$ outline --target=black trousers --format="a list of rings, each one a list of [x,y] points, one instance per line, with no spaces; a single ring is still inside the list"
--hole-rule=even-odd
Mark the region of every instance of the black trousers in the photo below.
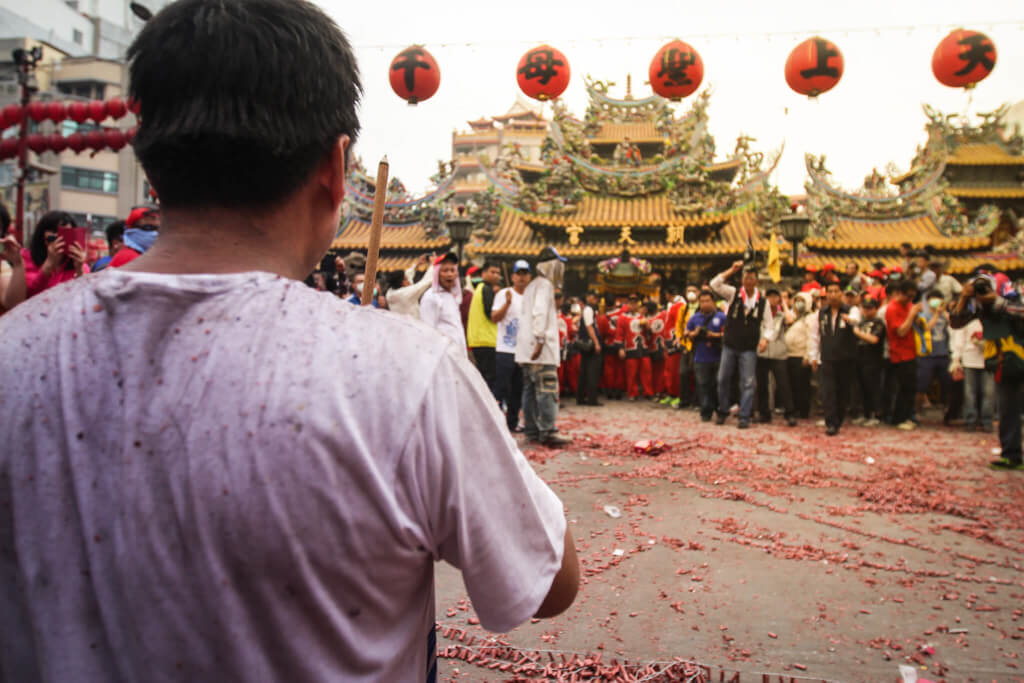
[[[596,404],[598,400],[598,388],[603,369],[604,358],[601,352],[581,353],[581,359],[579,375],[577,382],[577,402],[581,404]]]
[[[892,363],[890,367],[895,396],[893,405],[891,423],[897,425],[909,420],[914,412],[917,381],[917,359],[912,359],[898,363]]]
[[[1022,463],[1022,437],[1021,414],[1022,409],[1021,390],[1021,383],[1017,381],[1008,382],[1004,381],[996,384],[999,401],[999,423],[998,428],[999,438],[1002,449],[1001,457],[1018,464]]]
[[[850,393],[854,380],[856,363],[853,359],[843,360],[821,361],[819,380],[821,390],[822,404],[825,417],[826,426],[830,427],[839,428],[844,420],[849,402]]]
[[[863,409],[863,417],[867,419],[880,418],[883,414],[881,398],[882,386],[882,367],[883,360],[879,358],[866,358],[862,356],[858,361],[857,376]]]
[[[494,347],[470,347],[476,367],[481,374],[492,394],[496,396],[495,386],[496,366],[496,352]]]
[[[795,412],[793,398],[789,378],[787,359],[771,359],[758,357],[756,369],[756,391],[758,411],[763,421],[771,418],[770,392],[770,384],[769,375],[774,376],[776,384],[775,399],[775,406],[783,406],[786,418],[795,417]]]
[[[695,393],[695,386],[691,390],[691,384],[695,385],[694,376],[695,371],[692,351],[682,349],[679,355],[679,405],[683,407],[693,405],[698,403]]]
[[[788,373],[790,392],[796,417],[803,419],[809,418],[810,414],[811,388],[811,367],[803,365],[803,357],[787,357],[786,362]]]
[[[515,364],[515,353],[496,353],[496,365],[495,394],[499,402],[504,402],[506,406],[506,420],[510,431],[514,431],[518,423],[523,393],[523,374],[521,366]]]

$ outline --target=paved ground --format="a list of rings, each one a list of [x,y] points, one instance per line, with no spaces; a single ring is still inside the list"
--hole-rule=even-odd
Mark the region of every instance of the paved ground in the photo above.
[[[913,666],[922,680],[1024,681],[1024,474],[987,469],[998,439],[930,424],[911,434],[888,428],[845,427],[839,436],[830,438],[810,422],[790,429],[780,420],[746,430],[701,423],[697,414],[645,404],[610,402],[602,408],[564,407],[559,424],[577,440],[565,450],[525,449],[530,460],[565,502],[585,578],[575,605],[559,618],[525,625],[492,641],[477,624],[458,573],[446,565],[438,568],[437,595],[441,678],[468,680],[537,679],[591,675],[587,680],[613,680],[611,661],[628,662],[631,680],[720,680],[761,681],[763,671],[815,680],[900,681],[899,664]],[[631,444],[646,437],[663,440],[670,450],[656,457],[634,455]],[[703,677],[682,676],[695,670],[674,658],[706,665]],[[622,517],[612,518],[603,508],[618,507]]]

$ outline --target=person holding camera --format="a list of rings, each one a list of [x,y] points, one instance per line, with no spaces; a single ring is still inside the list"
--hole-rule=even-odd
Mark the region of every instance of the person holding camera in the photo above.
[[[953,329],[965,328],[972,320],[979,319],[982,324],[982,337],[985,343],[985,369],[993,372],[998,394],[999,423],[998,430],[1001,447],[1001,458],[990,463],[993,468],[1023,471],[1021,439],[1021,387],[1024,382],[1024,304],[1009,302],[997,293],[995,277],[983,273],[964,285],[960,296],[950,314],[950,324]]]
[[[913,326],[923,308],[920,302],[912,303],[917,294],[917,285],[910,279],[900,279],[886,308],[885,319],[889,345],[891,379],[896,388],[891,420],[892,424],[905,431],[915,430],[917,425],[911,418],[913,413],[917,379],[917,354]]]
[[[691,343],[693,350],[693,366],[698,404],[700,408],[701,419],[706,423],[712,419],[717,399],[717,378],[721,354],[721,346],[726,320],[725,314],[717,309],[711,291],[704,290],[699,293],[698,309],[690,316],[686,326],[685,336]]]

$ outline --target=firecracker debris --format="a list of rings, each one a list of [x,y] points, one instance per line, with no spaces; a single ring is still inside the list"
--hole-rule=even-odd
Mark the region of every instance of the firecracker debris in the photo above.
[[[443,564],[437,568],[438,671],[441,680],[762,680],[765,671],[797,680],[897,681],[899,664],[915,666],[921,679],[1024,681],[1024,474],[989,470],[996,437],[943,427],[937,418],[911,434],[888,428],[844,427],[838,437],[828,437],[811,421],[789,429],[782,420],[744,430],[701,423],[696,413],[640,404],[613,403],[601,408],[564,407],[558,425],[576,438],[571,446],[556,451],[520,443],[531,462],[564,501],[581,565],[582,586],[574,606],[556,619],[532,621],[507,634],[489,634],[480,627],[457,571]],[[646,439],[662,440],[668,448],[657,456],[636,453],[633,443]],[[608,514],[607,505],[621,511],[620,518]]]

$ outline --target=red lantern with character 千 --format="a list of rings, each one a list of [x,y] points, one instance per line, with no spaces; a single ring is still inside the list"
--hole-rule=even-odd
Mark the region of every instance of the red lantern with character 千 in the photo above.
[[[565,91],[569,83],[571,75],[570,65],[565,55],[558,50],[546,44],[530,50],[523,55],[517,66],[517,82],[523,93],[534,99],[545,101],[557,98]]]
[[[654,57],[649,68],[649,81],[653,90],[658,95],[676,102],[688,96],[698,89],[702,81],[704,73],[704,65],[698,52],[690,45],[678,39],[663,46]]]
[[[839,81],[843,73],[844,63],[841,52],[835,44],[823,38],[816,36],[801,43],[790,53],[785,66],[785,75],[788,85],[796,92],[813,98],[832,89]]]
[[[440,72],[437,63],[431,54],[420,45],[413,45],[399,53],[393,60],[389,67],[389,78],[392,89],[400,97],[408,101],[411,106],[430,98],[437,92],[440,82]]]
[[[945,37],[936,48],[932,60],[932,70],[937,80],[946,86],[972,88],[991,73],[996,63],[996,49],[993,42],[984,34],[972,30],[957,29]]]

